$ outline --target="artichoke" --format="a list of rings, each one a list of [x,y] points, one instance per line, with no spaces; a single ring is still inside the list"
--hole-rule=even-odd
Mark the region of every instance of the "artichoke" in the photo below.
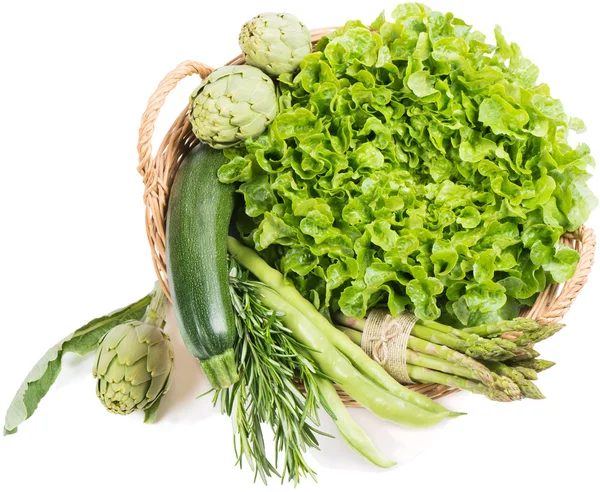
[[[169,338],[162,329],[154,325],[140,321],[131,321],[112,328],[101,340],[93,369],[93,375],[97,379],[96,394],[109,411],[119,414],[126,415],[136,410],[147,409],[168,390],[173,367],[174,352]]]
[[[217,149],[233,146],[246,139],[260,135],[275,117],[277,112],[277,103],[274,82],[259,69],[249,66],[225,66],[213,71],[191,95],[188,116],[191,122],[193,131],[198,139]]]
[[[310,30],[293,15],[284,13],[263,13],[253,18],[244,25],[239,36],[239,43],[247,63],[263,70],[271,76],[277,76],[283,73],[294,72],[298,67],[303,58],[311,52],[312,47]]]

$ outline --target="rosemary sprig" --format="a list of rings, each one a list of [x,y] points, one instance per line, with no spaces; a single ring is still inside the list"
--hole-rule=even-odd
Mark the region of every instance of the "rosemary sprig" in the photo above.
[[[239,381],[229,388],[216,391],[213,403],[221,402],[221,412],[232,417],[235,429],[234,444],[238,465],[242,466],[244,459],[264,484],[272,475],[298,483],[301,477],[311,476],[316,482],[316,474],[305,459],[305,453],[310,448],[318,449],[317,434],[326,435],[318,429],[319,423],[318,408],[323,402],[314,376],[324,377],[317,369],[306,348],[292,337],[289,331],[281,322],[278,315],[264,306],[252,288],[255,283],[248,279],[248,273],[230,259],[230,292],[236,316],[238,339],[235,349],[240,375]],[[274,461],[268,459],[262,427],[263,423],[271,427],[274,435]],[[304,388],[304,393],[298,390],[294,382],[299,381]],[[283,464],[279,472],[279,454],[283,454]]]

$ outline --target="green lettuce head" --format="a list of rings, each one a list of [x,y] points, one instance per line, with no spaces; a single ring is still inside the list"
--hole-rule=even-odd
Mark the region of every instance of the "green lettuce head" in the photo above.
[[[431,11],[420,4],[399,4],[389,21],[382,15],[369,27],[356,20],[322,38],[304,59],[298,73],[278,76],[280,112],[264,134],[227,153],[230,159],[218,172],[222,182],[237,182],[245,203],[237,222],[240,235],[320,309],[330,308],[360,318],[372,307],[388,307],[394,315],[409,308],[421,319],[443,318],[455,324],[474,325],[516,316],[523,306],[530,305],[549,283],[567,281],[574,273],[580,254],[559,240],[565,232],[577,230],[588,218],[597,201],[586,184],[594,161],[587,145],[569,146],[569,132],[583,129],[581,121],[567,116],[560,101],[553,97],[547,84],[537,82],[538,68],[496,29],[494,42],[487,41],[484,35],[451,14]]]

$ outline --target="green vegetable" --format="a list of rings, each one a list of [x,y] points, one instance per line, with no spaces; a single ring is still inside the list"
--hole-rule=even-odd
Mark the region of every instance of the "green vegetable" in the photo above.
[[[145,410],[146,414],[145,422],[150,422],[154,420],[160,401],[169,388],[173,368],[174,352],[169,338],[163,330],[167,309],[169,302],[160,285],[156,284],[152,301],[142,321],[132,320],[114,327],[101,339],[93,368],[93,375],[96,380],[96,393],[103,404],[110,412],[125,415],[137,410]]]
[[[212,72],[195,90],[190,97],[190,106],[188,115],[192,125],[192,129],[197,138],[215,148],[223,148],[236,145],[247,138],[259,136],[274,118],[277,111],[275,88],[271,79],[257,68],[249,66],[224,66]]]
[[[502,376],[492,371],[492,373],[494,380],[494,387],[508,395],[511,401],[523,399],[524,396],[519,387],[512,379],[506,376]]]
[[[169,284],[174,310],[182,337],[189,352],[200,361],[201,368],[214,388],[226,388],[239,379],[233,347],[236,335],[235,320],[230,298],[226,240],[233,206],[234,191],[232,186],[219,183],[215,173],[224,160],[221,152],[201,144],[191,151],[182,163],[176,175],[170,194],[167,214],[166,255]]]
[[[343,326],[344,325],[335,325],[335,327],[341,331],[354,343],[360,346],[361,345],[362,337],[362,332],[360,332],[351,328]]]
[[[497,389],[491,388],[479,382],[452,375],[418,366],[411,365],[407,365],[407,371],[411,380],[427,383],[441,384],[446,386],[459,388],[477,394],[481,394],[494,401],[508,402],[512,400],[506,393]]]
[[[486,366],[499,375],[507,377],[516,383],[524,396],[524,397],[532,399],[541,399],[545,398],[544,396],[534,383],[529,380],[519,371],[516,368],[507,366],[501,362],[491,361],[484,362]]]
[[[492,377],[487,369],[479,362],[457,351],[444,346],[440,345],[411,336],[408,341],[408,347],[412,350],[423,354],[427,354],[446,361],[466,367],[473,371],[476,375],[475,379],[479,380],[485,384],[490,384]]]
[[[258,15],[244,24],[239,36],[239,43],[247,63],[261,69],[270,75],[275,77],[281,74],[295,72],[303,58],[312,51],[311,35],[306,26],[293,15],[285,13],[273,13],[269,12]]]
[[[246,140],[241,147],[225,151],[230,160],[218,172],[222,183],[239,182],[245,205],[236,222],[245,243],[253,246],[267,262],[281,271],[319,309],[331,308],[361,319],[372,306],[387,307],[395,315],[407,308],[424,320],[442,319],[457,325],[471,326],[516,317],[522,305],[530,305],[550,282],[563,282],[572,276],[579,259],[578,253],[558,241],[562,234],[582,226],[597,203],[586,183],[593,160],[585,143],[573,148],[568,143],[569,119],[545,83],[537,83],[538,69],[496,29],[495,41],[487,42],[484,35],[451,14],[433,12],[419,4],[401,4],[392,14],[392,23],[381,16],[369,28],[354,20],[317,43],[315,51],[304,58],[296,75],[284,74],[277,77],[280,111],[263,135]]]
[[[528,368],[524,366],[514,365],[508,366],[511,367],[520,372],[526,379],[531,380],[536,380],[538,379],[537,372],[532,368]]]
[[[476,371],[467,366],[445,360],[429,355],[416,352],[409,348],[406,351],[406,359],[408,364],[423,367],[468,379],[475,380],[489,386],[493,386],[493,379],[489,371],[484,372]]]
[[[45,395],[56,380],[62,369],[62,358],[67,353],[75,353],[82,356],[96,349],[99,341],[109,330],[116,326],[133,319],[140,319],[143,315],[152,298],[150,294],[135,303],[104,316],[94,319],[69,335],[47,351],[32,369],[17,392],[6,413],[4,428],[4,435],[16,433],[18,426],[32,415]]]
[[[544,340],[552,336],[562,329],[565,325],[561,323],[551,323],[553,324],[541,326],[538,330],[520,334],[516,333],[514,334],[517,335],[508,339],[520,347],[525,347],[531,344],[534,344]]]
[[[356,400],[379,417],[408,426],[423,427],[433,425],[444,418],[458,415],[426,397],[410,390],[397,382],[346,337],[332,326],[323,316],[290,285],[286,283],[280,273],[267,265],[256,253],[230,237],[228,241],[228,249],[233,258],[266,285],[256,287],[263,304],[282,314],[283,323],[290,329],[293,336],[310,350],[321,372],[337,383]]]
[[[556,364],[550,361],[539,359],[529,359],[531,360],[514,361],[508,361],[507,365],[514,367],[514,366],[530,368],[535,370],[537,372],[541,372],[554,366]]]
[[[339,430],[340,434],[350,447],[376,465],[383,468],[393,467],[396,463],[382,457],[377,450],[366,433],[351,417],[346,407],[340,398],[331,382],[319,377],[318,376],[317,381],[323,397],[335,417],[334,422]]]
[[[511,357],[511,354],[492,340],[485,340],[475,336],[472,341],[463,339],[458,335],[454,333],[445,333],[430,327],[427,327],[417,323],[412,329],[411,334],[419,338],[438,344],[446,346],[452,349],[461,351],[474,358],[483,359],[498,359],[503,360]]]
[[[524,318],[516,318],[516,319],[472,327],[465,328],[460,331],[467,333],[474,334],[485,338],[500,336],[505,333],[512,332],[528,332],[538,330],[541,326],[538,322],[532,319]]]

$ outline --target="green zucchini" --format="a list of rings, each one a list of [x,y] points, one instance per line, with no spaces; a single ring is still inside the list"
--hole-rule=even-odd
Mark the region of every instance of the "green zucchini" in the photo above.
[[[167,214],[166,252],[168,279],[175,314],[183,340],[190,353],[200,361],[201,368],[214,388],[227,388],[239,379],[233,348],[237,334],[228,285],[227,242],[228,231],[234,202],[234,186],[220,183],[217,176],[218,168],[227,161],[222,152],[201,144],[191,151],[181,164],[170,192]]]

